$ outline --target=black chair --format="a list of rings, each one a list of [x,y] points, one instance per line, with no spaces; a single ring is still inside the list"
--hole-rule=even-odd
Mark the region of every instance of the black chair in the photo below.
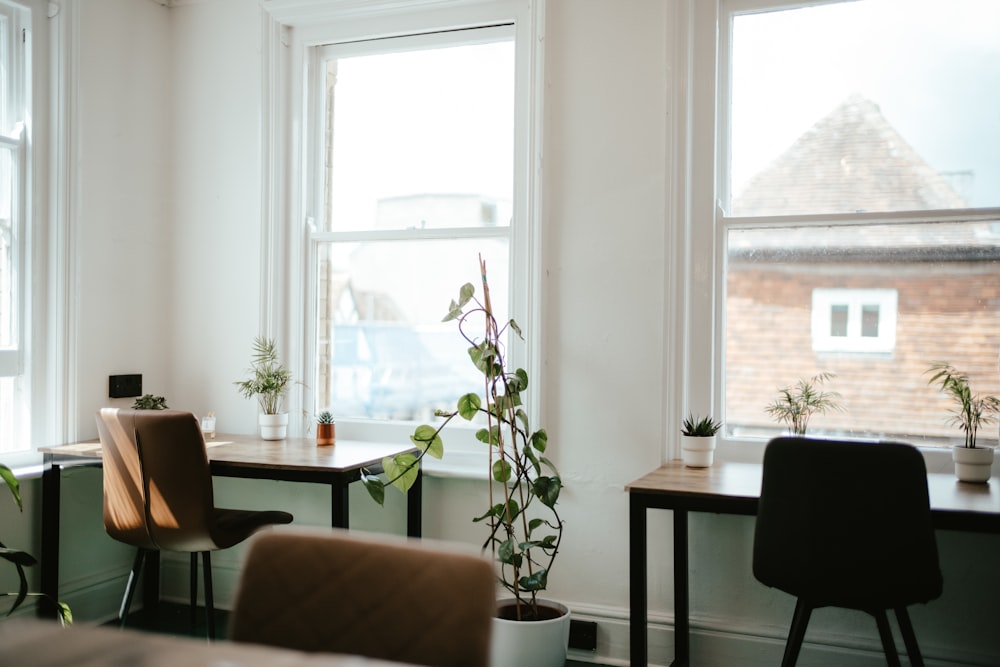
[[[768,443],[764,454],[762,486],[754,539],[753,574],[762,583],[796,596],[797,602],[781,666],[795,665],[813,609],[830,606],[864,611],[875,617],[888,665],[900,665],[886,611],[894,609],[911,665],[924,664],[907,610],[910,604],[929,602],[942,594],[942,580],[935,537],[931,521],[925,464],[920,453],[910,445],[898,443],[849,442],[783,436]]]
[[[215,507],[211,472],[204,441],[197,418],[192,413],[175,410],[140,410],[104,408],[96,416],[103,454],[104,522],[107,533],[115,539],[138,549],[119,612],[119,624],[124,627],[141,568],[147,553],[164,550],[190,553],[191,573],[190,579],[192,626],[194,625],[197,595],[197,554],[202,553],[208,637],[214,638],[213,596],[210,552],[235,546],[266,526],[291,523],[293,515],[282,511],[224,509]]]

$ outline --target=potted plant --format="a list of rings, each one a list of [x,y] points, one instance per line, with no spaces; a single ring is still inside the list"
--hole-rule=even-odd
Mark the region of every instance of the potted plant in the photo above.
[[[17,593],[0,592],[0,597],[14,597],[14,602],[5,615],[10,616],[29,597],[49,597],[39,593],[30,593],[24,568],[35,565],[37,561],[31,554],[25,551],[11,548],[0,542],[0,558],[13,564],[17,571],[19,580],[19,585]],[[0,477],[8,488],[19,511],[23,513],[23,506],[19,486],[19,482],[10,468],[4,464],[0,464]],[[72,623],[72,613],[69,606],[63,602],[54,601],[56,610],[61,623],[65,624]]]
[[[136,398],[132,406],[132,409],[152,410],[160,410],[169,409],[165,402],[165,397],[161,396],[155,396],[151,394],[146,394],[137,398]]]
[[[995,422],[1000,414],[1000,399],[993,396],[984,396],[972,393],[968,376],[946,362],[936,362],[925,373],[933,373],[928,383],[939,385],[940,390],[952,397],[957,407],[947,422],[959,426],[964,433],[964,444],[954,446],[952,450],[957,479],[967,482],[984,483],[989,480],[994,456],[994,448],[977,446],[977,435],[980,426]]]
[[[253,344],[253,352],[249,378],[235,382],[241,394],[247,399],[256,397],[261,411],[259,421],[261,438],[265,440],[280,440],[286,438],[288,419],[288,414],[284,410],[284,400],[291,377],[290,371],[279,362],[275,340],[270,338],[256,337]]]
[[[681,432],[683,436],[682,441],[682,460],[687,467],[708,467],[713,464],[716,445],[716,435],[722,425],[710,416],[696,417],[692,412],[683,420]]]
[[[799,379],[794,387],[787,387],[779,390],[779,397],[765,411],[780,423],[786,423],[792,435],[805,436],[810,418],[813,414],[823,414],[829,411],[844,411],[839,402],[840,394],[836,392],[829,392],[818,389],[820,385],[835,377],[833,373],[823,372],[812,377],[808,380]]]
[[[375,501],[383,503],[385,485],[390,484],[405,492],[415,481],[417,461],[427,454],[440,458],[443,454],[442,430],[457,416],[466,420],[481,419],[485,424],[475,436],[488,447],[488,506],[472,521],[485,524],[487,536],[482,547],[496,560],[498,582],[510,597],[499,600],[492,644],[492,665],[562,666],[565,661],[569,629],[569,610],[562,604],[542,599],[562,540],[563,522],[556,507],[562,487],[561,478],[547,455],[548,439],[545,429],[532,430],[521,400],[529,380],[526,370],[508,368],[505,356],[505,337],[508,332],[522,335],[513,319],[501,328],[493,316],[484,262],[480,259],[483,290],[482,300],[476,299],[473,284],[463,285],[457,302],[453,300],[444,321],[457,320],[459,332],[468,343],[470,360],[483,375],[484,393],[470,393],[458,398],[455,411],[437,411],[444,420],[439,426],[420,425],[410,438],[420,451],[388,458],[382,461],[387,480],[365,473],[362,480]],[[484,327],[482,336],[469,330],[479,324],[479,316]]]
[[[332,412],[324,410],[318,414],[316,420],[317,424],[316,439],[317,446],[327,446],[335,444],[335,424]]]

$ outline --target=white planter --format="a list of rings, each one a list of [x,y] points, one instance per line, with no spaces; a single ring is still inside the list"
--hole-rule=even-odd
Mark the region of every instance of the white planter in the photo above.
[[[539,605],[553,609],[559,616],[548,620],[530,621],[507,620],[502,618],[494,618],[492,631],[490,667],[563,667],[566,660],[570,626],[570,613],[568,607],[556,602],[539,599]],[[498,601],[498,609],[513,603],[513,598]]]
[[[712,465],[714,461],[714,454],[716,446],[716,436],[703,437],[687,436],[682,436],[681,440],[682,450],[682,460],[687,467],[708,467]]]
[[[287,434],[288,417],[288,413],[282,413],[280,414],[260,414],[259,419],[260,435],[263,440],[284,440]]]
[[[994,453],[994,448],[984,447],[969,448],[962,446],[953,446],[953,459],[955,463],[955,469],[956,477],[962,482],[985,483],[990,479]]]

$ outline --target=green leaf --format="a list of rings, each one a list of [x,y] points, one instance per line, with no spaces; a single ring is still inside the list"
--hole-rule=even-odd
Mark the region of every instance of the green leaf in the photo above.
[[[510,563],[514,552],[514,543],[513,539],[507,539],[500,544],[497,552],[497,556],[500,561],[506,563]]]
[[[506,460],[500,460],[494,461],[493,468],[493,477],[497,482],[506,483],[510,480],[512,468]]]
[[[519,505],[515,499],[511,498],[508,502],[506,508],[506,516],[500,518],[506,523],[511,523],[520,515],[520,509]]]
[[[439,431],[428,425],[420,425],[415,429],[414,434],[410,436],[411,441],[420,449],[430,455],[438,459],[442,459],[444,452],[443,440],[440,438]]]
[[[529,381],[527,372],[521,368],[517,368],[507,382],[513,387],[515,391],[520,392],[525,391],[528,387]]]
[[[361,481],[371,497],[379,506],[384,506],[385,493],[384,484],[378,476],[368,474],[364,471],[361,472]]]
[[[482,428],[477,431],[475,436],[477,440],[486,444],[491,444],[490,433],[486,428]]]
[[[73,624],[73,618],[72,611],[66,602],[57,602],[57,607],[61,621],[64,625]]]
[[[527,534],[530,538],[531,533],[537,528],[542,525],[546,523],[544,520],[538,518],[532,519],[529,523]]]
[[[539,499],[542,503],[551,508],[554,507],[558,500],[561,488],[561,481],[559,477],[553,476],[551,477],[540,477],[535,480],[532,485],[532,491]]]
[[[522,590],[529,591],[537,591],[544,590],[547,585],[547,570],[543,568],[536,571],[530,575],[519,578],[519,583]]]
[[[459,414],[465,419],[471,421],[479,412],[481,405],[481,399],[479,395],[475,393],[468,393],[459,398],[457,406]]]
[[[470,299],[474,296],[475,292],[475,288],[472,283],[465,283],[460,289],[460,296],[459,305],[463,307],[467,304]]]
[[[21,550],[9,548],[0,545],[0,559],[6,560],[18,566],[28,567],[37,564],[37,560],[29,553]]]
[[[417,479],[419,470],[417,463],[417,458],[414,454],[407,452],[383,459],[382,464],[389,482],[405,493],[410,489]]]
[[[15,502],[20,510],[23,511],[22,502],[19,487],[19,482],[10,468],[0,463],[0,478],[2,478],[9,488]]]
[[[531,445],[540,452],[545,452],[547,445],[547,433],[544,429],[540,429],[531,435]],[[552,467],[550,463],[546,463]]]
[[[494,505],[484,514],[473,519],[473,522],[480,522],[488,518],[493,517],[501,517],[503,513],[503,504],[499,503]]]

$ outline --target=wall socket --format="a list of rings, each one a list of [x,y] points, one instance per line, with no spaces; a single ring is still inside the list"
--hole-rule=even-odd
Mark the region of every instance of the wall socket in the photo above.
[[[119,398],[138,397],[142,395],[142,374],[126,374],[124,375],[113,375],[109,376],[109,397],[114,398]]]

